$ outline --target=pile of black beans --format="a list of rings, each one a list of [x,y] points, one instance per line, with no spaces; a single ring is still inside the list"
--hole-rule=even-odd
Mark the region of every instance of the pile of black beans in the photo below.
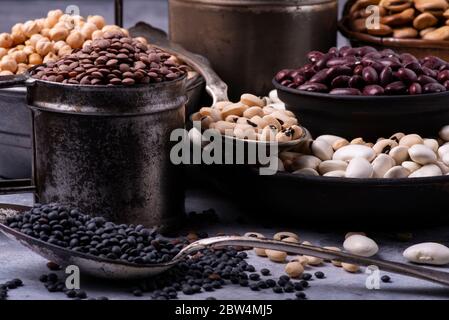
[[[275,77],[276,81],[283,86],[303,91],[326,93],[337,95],[364,95],[368,96],[389,95],[411,95],[443,92],[449,89],[449,63],[435,56],[429,56],[419,59],[408,53],[399,54],[389,49],[379,51],[369,46],[354,48],[346,46],[339,49],[334,47],[326,53],[315,51],[310,52],[307,56],[309,63],[297,69],[286,69],[279,71]]]
[[[23,283],[21,279],[14,279],[12,280],[2,284],[0,284],[0,301],[2,300],[6,300],[8,296],[8,291],[23,286]]]
[[[169,240],[164,238],[157,232],[147,229],[142,225],[113,224],[100,217],[94,217],[82,213],[79,209],[64,205],[54,203],[52,204],[35,204],[32,209],[7,219],[7,225],[27,235],[55,245],[75,251],[107,259],[117,260],[140,264],[150,264],[163,263],[171,260],[186,244],[187,240],[183,243],[178,240]]]
[[[32,72],[32,77],[43,80],[68,84],[93,85],[127,85],[155,83],[178,79],[186,73],[188,67],[170,59],[171,55],[164,51],[147,45],[118,33],[105,32],[104,38],[94,40],[91,44],[86,46],[82,49],[64,57],[56,62],[51,62],[37,68]]]

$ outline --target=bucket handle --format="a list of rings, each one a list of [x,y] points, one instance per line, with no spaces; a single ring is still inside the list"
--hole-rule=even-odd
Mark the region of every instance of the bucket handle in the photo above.
[[[30,77],[29,72],[22,74],[19,75],[3,76],[0,77],[0,89],[4,88],[19,87],[25,87],[33,85],[36,80],[35,79]]]

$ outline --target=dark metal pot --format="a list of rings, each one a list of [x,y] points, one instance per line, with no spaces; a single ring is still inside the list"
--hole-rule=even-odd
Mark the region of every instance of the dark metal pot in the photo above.
[[[66,85],[28,78],[25,82],[28,88],[27,99],[33,115],[34,177],[38,201],[71,203],[94,215],[102,215],[111,220],[122,223],[138,223],[148,226],[168,227],[178,222],[184,213],[184,191],[181,167],[172,165],[169,157],[172,144],[169,140],[171,132],[175,129],[184,127],[186,95],[186,78],[164,83],[126,87],[90,86]]]
[[[336,0],[169,0],[169,30],[170,40],[181,45],[190,51],[198,53],[206,57],[220,76],[230,87],[230,98],[237,99],[243,91],[261,95],[266,94],[272,87],[271,81],[273,74],[279,70],[294,65],[301,65],[305,63],[306,53],[312,50],[326,50],[336,44],[337,21],[338,9]]]
[[[379,137],[388,137],[397,132],[417,133],[423,136],[434,136],[439,128],[449,123],[449,110],[448,106],[449,92],[415,95],[381,96],[343,96],[302,91],[285,87],[273,80],[273,84],[277,89],[279,97],[286,105],[287,109],[292,111],[301,120],[301,124],[309,130],[314,137],[324,134],[333,134],[348,138],[362,137],[367,141],[375,142]]]

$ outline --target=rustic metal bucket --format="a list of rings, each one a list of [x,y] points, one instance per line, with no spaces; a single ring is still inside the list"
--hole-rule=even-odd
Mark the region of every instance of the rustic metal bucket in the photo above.
[[[188,50],[205,56],[219,75],[230,86],[230,98],[237,99],[243,91],[263,95],[272,88],[271,79],[278,70],[289,67],[304,64],[307,52],[311,50],[327,50],[336,44],[338,7],[337,0],[169,0],[169,30],[170,40],[181,45]]]
[[[123,87],[65,85],[32,79],[24,80],[28,88],[27,99],[33,115],[34,182],[38,201],[71,203],[94,215],[101,215],[113,221],[121,223],[138,223],[148,226],[170,227],[180,220],[184,212],[184,191],[181,167],[172,165],[169,157],[171,148],[170,135],[173,130],[184,127],[186,95],[186,83],[185,78],[163,83]]]

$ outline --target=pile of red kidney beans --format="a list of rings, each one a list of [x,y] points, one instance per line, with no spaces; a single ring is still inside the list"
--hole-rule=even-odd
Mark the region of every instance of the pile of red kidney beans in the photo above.
[[[341,48],[332,48],[326,53],[315,51],[309,52],[307,56],[309,63],[297,69],[286,69],[279,71],[274,78],[282,86],[302,91],[326,93],[334,95],[364,95],[368,96],[389,95],[411,95],[443,92],[449,89],[449,63],[435,56],[429,56],[419,59],[408,53],[399,54],[389,49],[379,51],[372,47],[367,46],[355,48],[346,46]]]

